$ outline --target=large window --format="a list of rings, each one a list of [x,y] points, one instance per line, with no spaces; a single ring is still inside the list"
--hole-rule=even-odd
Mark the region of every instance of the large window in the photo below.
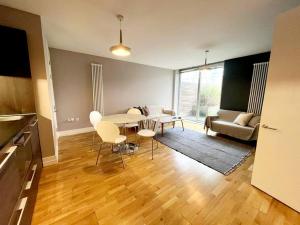
[[[212,115],[216,114],[220,107],[221,93],[223,74],[223,67],[219,65],[217,66],[212,66],[207,69],[199,69],[188,71],[182,71],[179,76],[179,96],[178,113],[186,119],[192,120],[198,122],[204,122],[205,117],[208,115]]]

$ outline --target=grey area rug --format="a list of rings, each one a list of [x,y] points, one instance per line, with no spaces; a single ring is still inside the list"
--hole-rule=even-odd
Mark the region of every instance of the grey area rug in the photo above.
[[[250,156],[254,147],[246,144],[241,143],[228,139],[216,136],[208,136],[202,133],[186,129],[183,132],[181,128],[174,128],[166,129],[163,137],[159,132],[156,136],[155,139],[165,145],[195,160],[225,175],[228,175],[236,169],[249,156]]]

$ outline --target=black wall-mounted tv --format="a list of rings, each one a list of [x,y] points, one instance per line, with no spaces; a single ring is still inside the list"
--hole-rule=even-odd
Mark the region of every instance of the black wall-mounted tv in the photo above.
[[[27,77],[31,77],[30,65],[28,49],[26,32],[23,30],[8,27],[0,25],[0,76],[4,76]]]

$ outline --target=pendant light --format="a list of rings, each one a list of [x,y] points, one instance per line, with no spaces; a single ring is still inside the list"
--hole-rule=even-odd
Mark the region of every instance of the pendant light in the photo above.
[[[209,69],[207,63],[207,55],[209,52],[209,50],[205,50],[205,62],[204,66],[201,67],[201,71],[204,73],[208,71]]]
[[[122,33],[122,29],[121,24],[124,19],[125,18],[121,15],[117,15],[117,18],[120,22],[120,43],[117,45],[112,46],[110,49],[110,50],[114,55],[123,57],[128,56],[131,54],[131,49],[128,47],[124,45],[123,46]]]

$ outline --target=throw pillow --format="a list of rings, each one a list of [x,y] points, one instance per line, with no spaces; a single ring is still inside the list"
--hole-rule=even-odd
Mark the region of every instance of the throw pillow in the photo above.
[[[253,116],[253,113],[240,113],[236,118],[233,123],[243,126],[246,126],[249,122]]]
[[[260,118],[262,117],[258,116],[253,116],[250,120],[248,124],[248,126],[253,127],[254,128],[259,122],[260,124]]]
[[[143,107],[144,115],[147,117],[149,114],[149,110],[147,106],[145,106]]]
[[[138,109],[141,113],[141,115],[144,115],[143,112],[142,108],[140,106],[136,107],[132,107]]]

